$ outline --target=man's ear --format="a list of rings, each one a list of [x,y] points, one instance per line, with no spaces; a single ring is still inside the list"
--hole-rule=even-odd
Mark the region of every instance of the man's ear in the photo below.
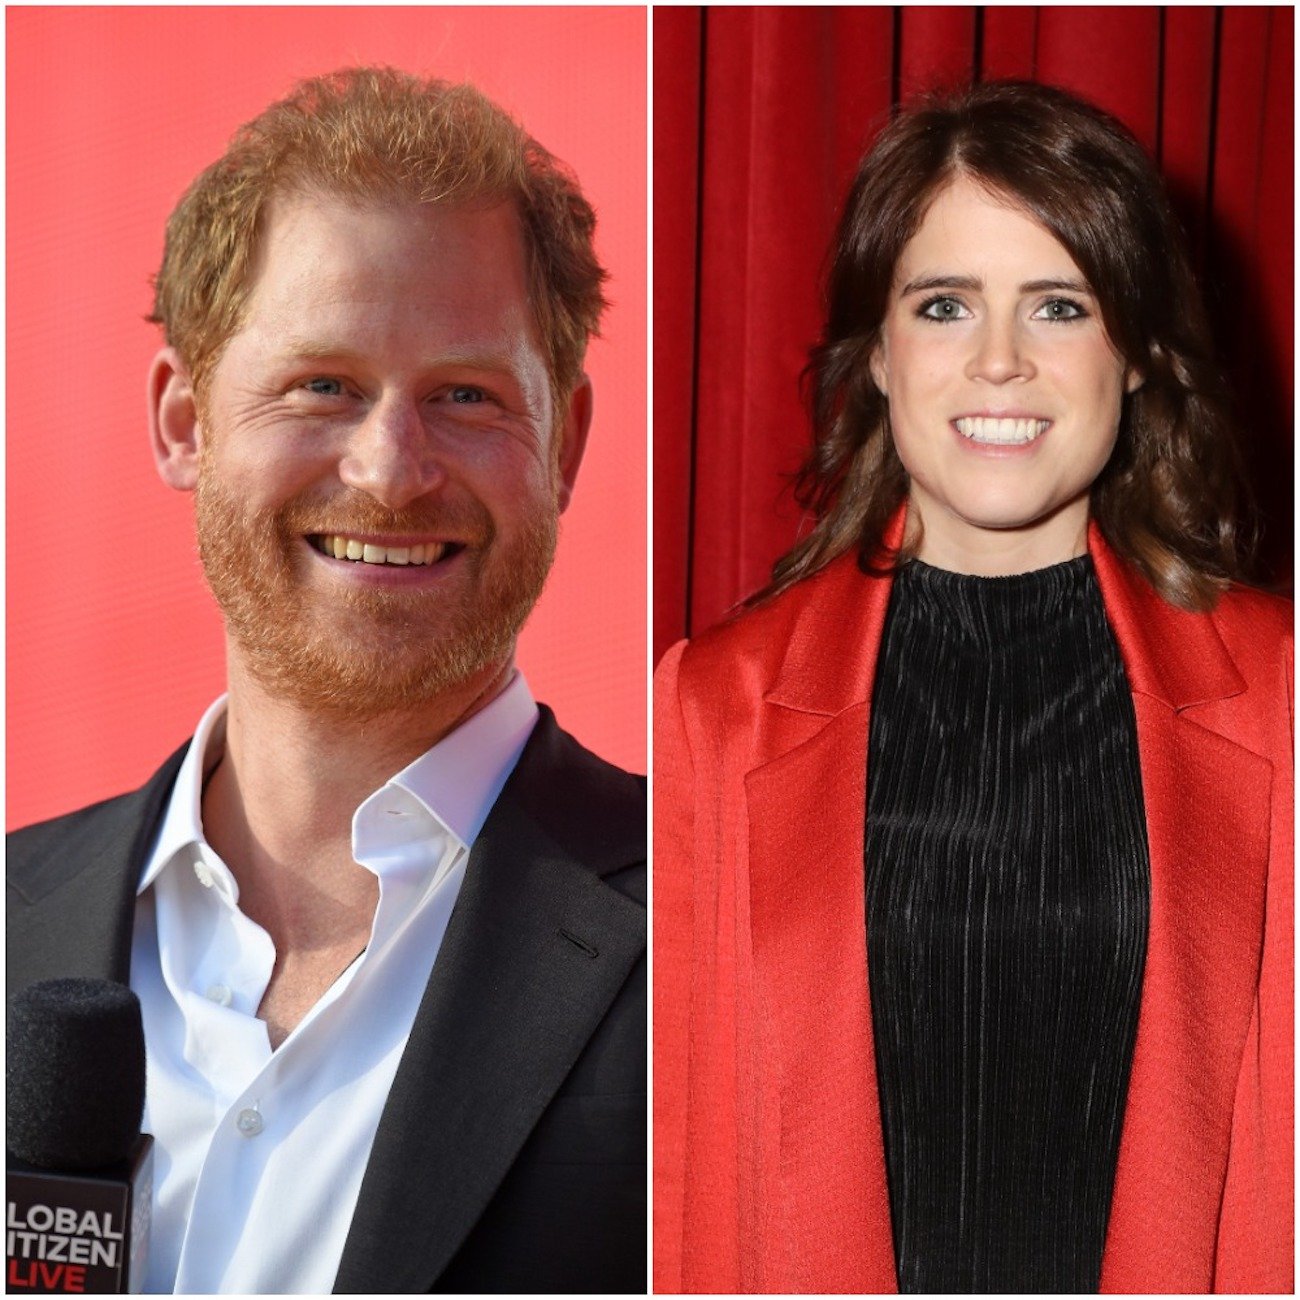
[[[197,485],[202,435],[193,387],[188,370],[174,347],[165,347],[156,355],[150,368],[148,382],[148,408],[150,440],[158,472],[166,484],[179,491],[193,491]]]
[[[568,407],[561,421],[557,421],[556,436],[561,438],[557,464],[559,478],[558,503],[561,513],[567,508],[585,449],[593,411],[593,392],[590,378],[584,373],[569,398]]]

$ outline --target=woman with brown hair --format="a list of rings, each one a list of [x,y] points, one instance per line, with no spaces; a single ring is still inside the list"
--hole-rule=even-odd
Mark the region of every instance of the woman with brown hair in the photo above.
[[[900,113],[863,161],[837,234],[825,334],[810,363],[815,441],[801,489],[815,524],[741,616],[669,652],[657,673],[655,715],[656,1291],[988,1292],[1287,1291],[1291,1288],[1292,1081],[1291,606],[1240,585],[1248,545],[1236,495],[1237,464],[1200,302],[1158,176],[1137,142],[1109,116],[1062,92],[1026,83],[992,83]]]

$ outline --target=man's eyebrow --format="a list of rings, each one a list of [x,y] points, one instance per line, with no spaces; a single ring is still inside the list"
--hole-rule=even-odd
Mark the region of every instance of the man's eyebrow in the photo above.
[[[352,349],[324,341],[305,339],[297,339],[290,337],[282,341],[276,351],[278,355],[286,359],[300,360],[324,360],[328,359],[347,360],[360,359],[360,355]]]
[[[489,347],[479,348],[470,346],[445,349],[429,356],[426,362],[430,368],[449,365],[509,374],[514,374],[516,364],[509,353]],[[346,345],[333,343],[327,340],[287,338],[276,351],[283,361],[333,361],[365,363],[369,360],[366,354]]]
[[[961,290],[981,293],[985,287],[983,281],[977,277],[940,273],[918,277],[908,282],[901,290],[900,297],[905,297],[915,293],[937,290]],[[1092,294],[1085,282],[1075,279],[1046,278],[1023,282],[1019,287],[1019,293],[1031,293],[1053,291],[1063,291],[1081,294]]]

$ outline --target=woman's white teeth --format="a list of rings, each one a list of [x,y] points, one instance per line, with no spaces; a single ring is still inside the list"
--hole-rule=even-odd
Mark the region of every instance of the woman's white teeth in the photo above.
[[[1019,418],[965,417],[954,421],[958,431],[965,437],[973,441],[986,443],[1009,444],[1026,443],[1041,435],[1049,426],[1051,422],[1045,419]]]
[[[322,538],[321,549],[336,558],[375,564],[412,565],[431,565],[441,559],[447,548],[447,543],[433,542],[408,546],[382,546],[337,535],[327,535]]]

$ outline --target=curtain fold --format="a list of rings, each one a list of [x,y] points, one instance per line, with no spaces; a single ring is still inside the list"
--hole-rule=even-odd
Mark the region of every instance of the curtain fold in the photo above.
[[[1291,528],[1293,10],[1281,7],[904,7],[655,9],[655,659],[677,638],[704,630],[761,583],[802,526],[788,487],[809,442],[799,378],[820,328],[825,260],[841,203],[859,159],[898,102],[917,93],[1001,77],[1031,78],[1079,93],[1120,117],[1151,152],[1164,172],[1202,283],[1247,438],[1252,474],[1269,525],[1264,556],[1275,575],[1289,573]]]
[[[653,28],[653,96],[656,107],[652,168],[660,183],[653,186],[654,276],[652,310],[657,340],[665,342],[662,351],[656,350],[652,390],[657,446],[652,468],[655,536],[668,554],[682,558],[690,553],[690,534],[694,411],[696,269],[698,222],[699,125],[702,47],[702,14],[692,7],[660,10]],[[656,646],[669,644],[679,635],[680,613],[689,603],[689,566],[678,561],[660,575],[654,598],[652,635]]]

